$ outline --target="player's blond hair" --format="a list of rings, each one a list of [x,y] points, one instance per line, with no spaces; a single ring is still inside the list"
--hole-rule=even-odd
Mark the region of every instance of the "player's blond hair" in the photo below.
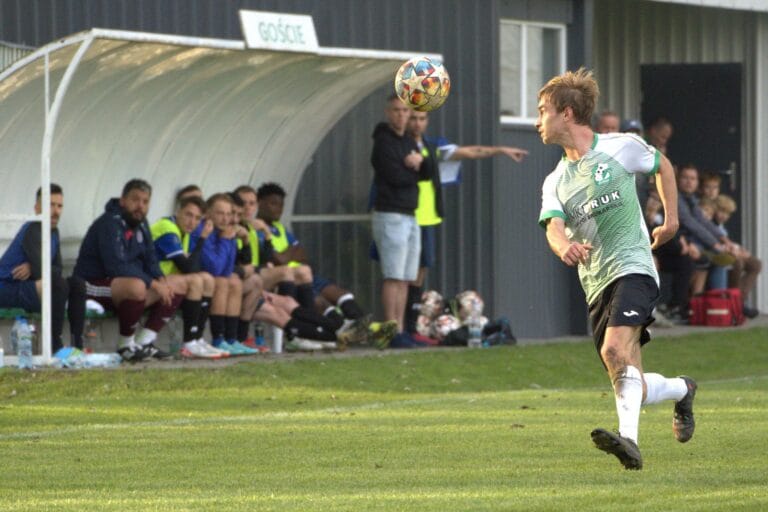
[[[599,95],[599,88],[591,70],[581,67],[576,72],[568,71],[549,80],[538,92],[538,99],[546,99],[554,106],[558,113],[568,107],[572,109],[576,123],[582,125],[591,125],[591,121]]]
[[[736,211],[737,205],[734,199],[729,196],[720,194],[715,200],[716,211],[721,211],[730,215]]]

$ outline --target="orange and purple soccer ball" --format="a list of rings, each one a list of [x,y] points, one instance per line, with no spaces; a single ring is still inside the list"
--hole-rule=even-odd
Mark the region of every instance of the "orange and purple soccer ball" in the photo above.
[[[451,83],[448,73],[442,63],[427,57],[422,56],[413,58],[402,64],[395,76],[394,84],[396,93],[405,104],[416,111],[425,112],[432,111],[440,107],[446,100],[450,92]]]

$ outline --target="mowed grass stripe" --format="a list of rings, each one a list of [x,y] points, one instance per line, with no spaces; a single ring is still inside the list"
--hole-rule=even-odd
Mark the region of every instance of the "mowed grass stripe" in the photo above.
[[[644,510],[665,510],[674,502],[677,510],[740,510],[739,504],[758,506],[763,503],[761,478],[749,470],[751,448],[740,441],[745,431],[737,431],[719,406],[739,395],[748,403],[754,399],[741,390],[729,391],[723,397],[713,388],[700,415],[717,417],[727,436],[715,435],[704,420],[693,443],[681,445],[671,440],[671,407],[648,407],[642,421],[646,472],[632,474],[619,469],[613,459],[591,448],[587,431],[598,419],[612,420],[611,402],[596,403],[594,391],[568,391],[570,399],[551,408],[543,397],[538,406],[519,410],[528,423],[523,426],[505,424],[510,413],[507,392],[487,400],[444,400],[447,407],[471,404],[475,409],[455,418],[451,415],[418,419],[418,404],[391,404],[411,423],[401,423],[399,431],[378,423],[380,408],[370,411],[371,417],[320,418],[322,427],[302,431],[299,424],[274,417],[271,425],[240,425],[219,429],[212,424],[137,432],[138,440],[121,434],[107,439],[85,437],[49,446],[37,442],[35,449],[42,452],[26,477],[32,480],[46,474],[44,460],[69,460],[69,467],[87,465],[91,478],[67,477],[66,483],[84,491],[78,500],[51,494],[48,499],[37,494],[16,510],[44,509],[149,510],[164,506],[198,510],[247,510],[251,507],[282,510],[332,509],[399,510],[508,510],[517,506],[530,510],[602,510],[641,503]],[[222,468],[238,477],[231,481],[214,478]],[[753,439],[752,449],[765,444],[765,434]],[[540,391],[519,392],[526,399],[535,398]],[[476,415],[486,409],[497,412],[491,418]],[[372,422],[370,429],[350,428]],[[189,443],[189,431],[194,432],[194,443]],[[175,490],[182,481],[183,493]],[[741,467],[730,467],[737,460]]]
[[[569,393],[569,390],[540,388],[541,389],[500,392],[490,392],[428,396],[420,398],[384,401],[317,409],[303,409],[287,411],[271,411],[256,415],[250,414],[219,416],[198,416],[188,412],[188,417],[178,417],[172,416],[153,421],[102,423],[87,423],[76,426],[22,432],[0,433],[0,440],[61,435],[65,435],[90,429],[97,430],[135,428],[174,427],[192,425],[231,423],[249,423],[271,421],[275,419],[288,418],[317,417],[330,414],[341,414],[356,413],[371,410],[382,410],[384,415],[388,415],[392,410],[408,407],[419,407],[452,403],[461,404],[470,404],[479,400],[501,398],[511,401],[519,399],[536,398],[543,393]],[[47,404],[25,406],[25,415],[43,417],[81,415],[88,414],[92,407],[67,405],[59,406]],[[768,380],[768,374],[722,379],[698,380],[699,385],[703,388],[733,384],[757,382]],[[457,410],[447,413],[438,408],[437,414],[467,414],[467,410]],[[584,390],[604,392],[609,389],[607,385]],[[121,415],[130,415],[132,410],[128,408],[118,408]]]
[[[701,385],[696,404],[697,432],[690,444],[675,443],[671,430],[672,403],[648,407],[642,413],[640,443],[646,466],[642,473],[622,471],[615,459],[592,448],[588,431],[597,426],[612,428],[616,422],[613,395],[590,343],[436,353],[388,354],[374,358],[245,364],[219,370],[172,371],[0,373],[0,433],[2,510],[440,510],[760,510],[768,507],[764,485],[768,422],[764,346],[768,331],[717,334],[717,338],[653,342],[645,353],[649,369],[673,375],[664,366],[695,375]]]

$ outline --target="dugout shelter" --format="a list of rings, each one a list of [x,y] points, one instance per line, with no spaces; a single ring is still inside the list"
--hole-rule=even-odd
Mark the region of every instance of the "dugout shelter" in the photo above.
[[[174,192],[186,184],[195,183],[207,191],[226,191],[244,183],[256,186],[265,181],[277,181],[294,191],[316,147],[336,122],[374,89],[390,80],[401,63],[415,54],[407,52],[315,47],[306,51],[249,48],[245,41],[192,37],[96,28],[47,43],[0,73],[0,179],[6,192],[0,211],[0,237],[10,240],[22,221],[36,219],[31,213],[35,190],[43,183],[43,256],[44,260],[43,357],[50,358],[50,245],[49,182],[58,182],[64,186],[65,207],[60,226],[64,258],[73,258],[90,223],[103,212],[107,198],[118,196],[124,183],[138,176],[154,186],[149,220],[172,213]],[[290,212],[294,195],[288,195],[286,210]]]

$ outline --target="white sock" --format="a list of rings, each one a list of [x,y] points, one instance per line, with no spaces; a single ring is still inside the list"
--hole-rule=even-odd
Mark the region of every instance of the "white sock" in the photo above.
[[[143,328],[137,337],[137,343],[143,346],[152,343],[157,337],[158,333],[152,330],[147,328]]]
[[[337,301],[336,305],[340,307],[342,304],[348,300],[353,300],[355,296],[351,293],[347,293],[347,294],[342,295]]]
[[[619,434],[623,437],[630,439],[636,443],[638,439],[638,433],[639,417],[643,392],[642,377],[640,372],[635,366],[627,366],[618,376],[613,385],[615,394],[616,405],[619,421]]]
[[[327,316],[330,313],[336,310],[336,307],[334,306],[328,306],[323,313],[323,316]]]
[[[657,403],[667,400],[673,400],[677,401],[683,398],[687,394],[688,390],[686,383],[683,378],[667,378],[660,374],[656,373],[644,373],[643,377],[646,383],[646,398],[642,405],[648,405]]]
[[[120,335],[119,337],[118,344],[119,348],[129,348],[133,350],[137,348],[134,335],[126,336]]]

